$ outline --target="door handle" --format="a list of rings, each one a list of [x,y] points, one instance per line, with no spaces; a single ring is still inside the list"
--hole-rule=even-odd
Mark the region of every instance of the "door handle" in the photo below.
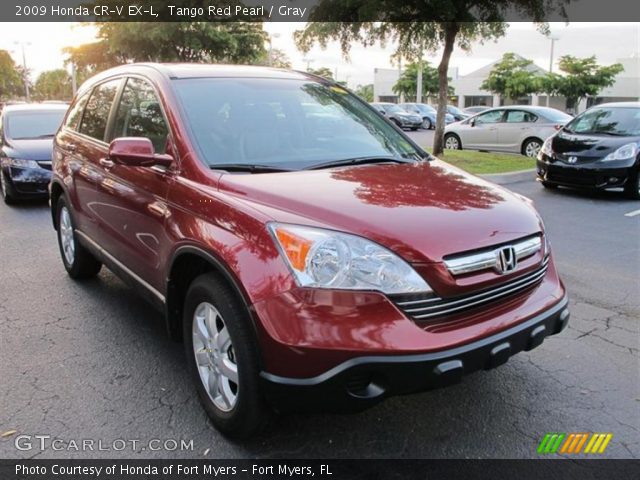
[[[74,144],[67,144],[66,143],[65,148],[69,153],[75,153],[77,149],[77,146]]]
[[[102,158],[99,160],[99,164],[103,167],[107,169],[109,169],[113,167],[115,165],[113,161],[107,158]]]

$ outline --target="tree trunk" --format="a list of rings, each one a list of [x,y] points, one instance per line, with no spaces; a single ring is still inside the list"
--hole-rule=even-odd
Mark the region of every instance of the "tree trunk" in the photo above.
[[[437,112],[436,127],[434,135],[433,154],[438,155],[443,154],[444,140],[444,134],[446,110],[448,99],[448,75],[449,61],[454,47],[456,38],[459,28],[457,24],[452,22],[448,22],[443,25],[444,33],[444,49],[440,63],[438,67],[439,89],[439,96]]]

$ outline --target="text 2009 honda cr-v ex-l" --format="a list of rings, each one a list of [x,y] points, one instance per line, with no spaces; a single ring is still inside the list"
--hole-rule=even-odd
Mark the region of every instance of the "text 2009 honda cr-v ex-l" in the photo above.
[[[391,395],[421,391],[455,382],[464,374],[501,365],[513,354],[538,346],[546,336],[560,332],[568,322],[567,298],[551,256],[542,221],[528,200],[430,157],[372,108],[340,86],[309,74],[254,67],[149,64],[118,67],[89,80],[78,92],[55,139],[51,203],[63,264],[74,279],[95,276],[103,263],[165,313],[169,334],[182,340],[201,401],[216,427],[230,436],[245,437],[261,427],[271,411],[304,410],[360,411]]]

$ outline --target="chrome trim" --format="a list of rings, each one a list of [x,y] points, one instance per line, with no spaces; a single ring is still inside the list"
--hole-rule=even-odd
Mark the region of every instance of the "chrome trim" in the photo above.
[[[144,280],[134,272],[132,271],[87,235],[79,230],[74,231],[89,243],[103,255],[123,270],[155,296],[163,303],[165,303],[165,296]]]
[[[449,300],[444,298],[436,297],[419,300],[396,302],[396,305],[402,309],[406,314],[417,320],[421,320],[449,314],[481,304],[490,302],[525,289],[541,281],[545,275],[548,269],[548,258],[543,261],[540,268],[530,273],[520,277],[504,285],[477,293],[455,298]]]
[[[516,260],[520,260],[528,257],[538,252],[542,247],[542,240],[540,235],[486,251],[469,255],[463,255],[444,260],[444,264],[452,275],[458,275],[486,269],[491,268],[495,269],[499,273],[503,273],[499,267],[500,263],[499,259],[500,253],[504,248],[513,247],[516,254]]]

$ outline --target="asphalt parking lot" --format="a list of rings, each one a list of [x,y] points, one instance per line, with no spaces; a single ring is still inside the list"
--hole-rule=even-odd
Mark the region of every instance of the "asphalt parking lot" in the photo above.
[[[490,457],[535,458],[537,445],[546,432],[611,432],[614,436],[604,456],[612,458],[640,457],[640,419],[639,342],[640,216],[624,216],[640,207],[640,202],[626,201],[617,194],[590,195],[563,190],[546,191],[532,180],[508,186],[534,200],[544,219],[560,271],[570,293],[572,314],[569,328],[532,351],[521,353],[496,370],[477,373],[448,389],[393,399],[358,415],[299,415],[280,418],[266,434],[245,443],[232,443],[221,436],[208,422],[187,373],[181,345],[167,339],[159,316],[105,268],[96,279],[79,284],[68,278],[61,264],[46,202],[9,208],[0,203],[0,432],[17,431],[0,439],[0,458],[174,457],[241,458],[482,458]],[[111,446],[116,439],[141,440],[135,451],[95,451],[16,449],[13,440],[20,434],[49,436],[63,440],[59,446],[89,438]],[[193,439],[193,451],[153,451],[145,446],[150,439]]]

